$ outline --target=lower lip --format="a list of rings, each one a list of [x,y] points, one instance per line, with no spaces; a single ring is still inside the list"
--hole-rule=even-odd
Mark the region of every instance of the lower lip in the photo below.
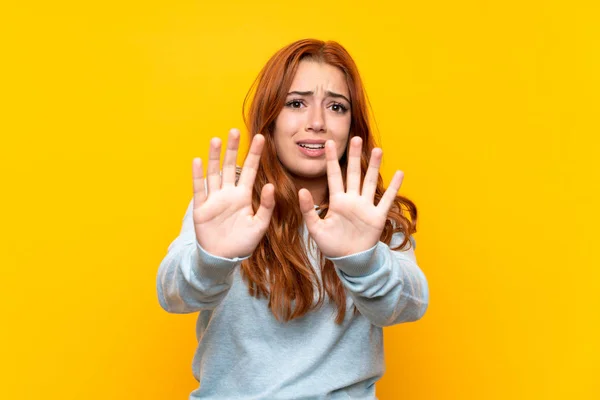
[[[324,148],[320,149],[310,149],[297,145],[301,152],[305,155],[311,157],[320,157],[324,155],[325,155],[325,150]]]

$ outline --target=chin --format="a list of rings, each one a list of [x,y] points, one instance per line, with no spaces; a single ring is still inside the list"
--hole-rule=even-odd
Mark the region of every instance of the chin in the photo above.
[[[326,176],[327,172],[326,170],[326,166],[315,166],[313,167],[297,168],[287,169],[291,174],[300,178],[308,179],[315,178],[320,178]]]

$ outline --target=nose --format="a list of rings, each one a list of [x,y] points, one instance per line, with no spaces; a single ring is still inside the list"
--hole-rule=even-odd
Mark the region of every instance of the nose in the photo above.
[[[313,107],[307,114],[307,118],[306,131],[311,131],[317,133],[324,133],[327,131],[325,117],[324,112],[321,107]]]

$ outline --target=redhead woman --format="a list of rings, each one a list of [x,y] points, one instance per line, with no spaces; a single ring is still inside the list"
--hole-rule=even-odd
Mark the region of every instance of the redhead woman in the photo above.
[[[205,179],[202,159],[192,161],[194,195],[184,216],[181,232],[169,247],[157,273],[157,294],[161,307],[172,313],[199,313],[197,324],[198,345],[193,361],[193,374],[200,384],[189,399],[376,399],[375,384],[384,374],[383,327],[421,319],[428,306],[428,283],[416,260],[412,234],[416,232],[417,210],[413,202],[398,194],[404,173],[397,170],[386,190],[379,170],[383,151],[376,146],[368,120],[366,96],[357,68],[347,51],[335,41],[301,40],[284,47],[267,62],[254,84],[245,122],[252,140],[242,168],[235,167],[241,132],[233,129],[229,132],[223,164],[220,168],[221,140],[212,138]]]

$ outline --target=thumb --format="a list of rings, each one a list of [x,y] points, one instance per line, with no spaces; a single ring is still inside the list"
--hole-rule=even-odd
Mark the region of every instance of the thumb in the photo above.
[[[313,198],[311,194],[308,190],[303,188],[299,191],[298,196],[299,194],[300,209],[306,222],[307,228],[311,231],[315,228],[317,224],[321,222],[321,220],[314,207],[314,203]]]
[[[269,183],[264,185],[261,192],[260,202],[260,206],[255,215],[255,218],[261,221],[261,224],[267,227],[268,225],[275,207],[274,188],[273,184]]]

